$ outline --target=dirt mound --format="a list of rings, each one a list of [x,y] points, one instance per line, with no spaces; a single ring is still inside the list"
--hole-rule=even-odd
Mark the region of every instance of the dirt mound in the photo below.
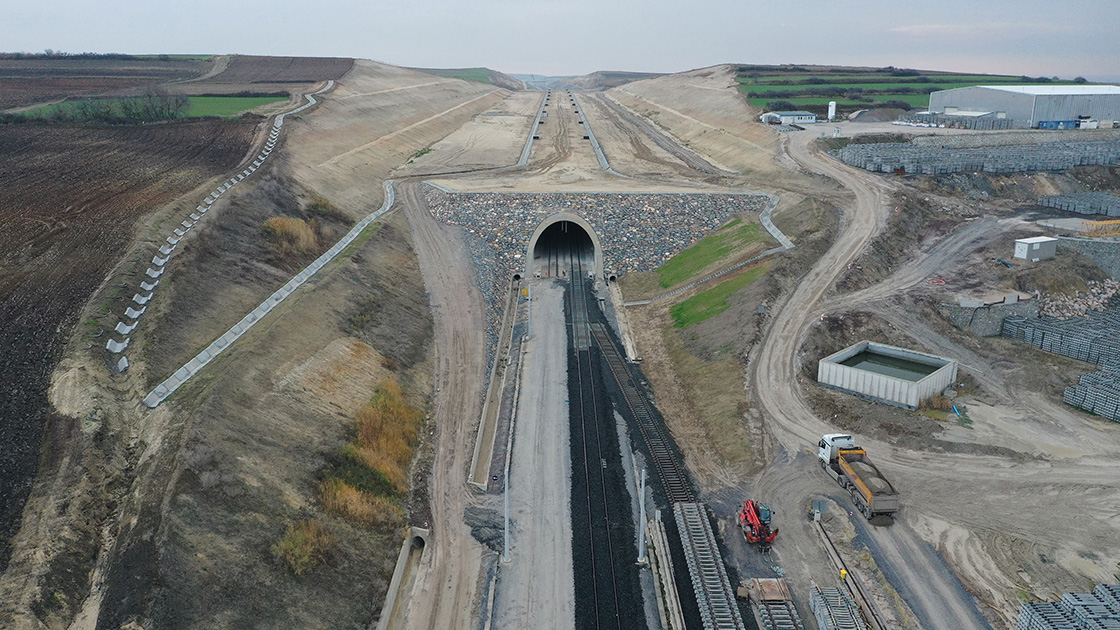
[[[390,172],[501,100],[508,92],[489,84],[438,77],[416,71],[359,59],[353,69],[325,98],[322,104],[311,112],[288,120],[292,124],[285,157],[290,160],[293,175],[304,185],[328,195],[332,202],[355,219],[376,208],[382,201],[383,191],[377,180],[387,178]]]
[[[770,187],[778,170],[777,161],[779,138],[777,133],[756,122],[760,111],[750,106],[736,87],[734,67],[723,65],[632,82],[607,91],[606,95],[638,114],[642,115],[692,149],[709,158],[715,166],[740,173]]]
[[[889,122],[897,120],[900,116],[908,112],[907,110],[892,108],[876,108],[878,109],[865,110],[849,120],[852,122],[866,123],[879,122]]]

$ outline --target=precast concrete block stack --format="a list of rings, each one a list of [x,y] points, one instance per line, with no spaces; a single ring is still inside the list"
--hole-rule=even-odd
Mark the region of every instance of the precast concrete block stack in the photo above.
[[[1115,335],[1120,328],[1120,308],[1115,307],[1104,311],[1095,311],[1083,318],[1061,320],[1051,317],[1032,319],[1020,317],[1009,317],[1004,320],[1002,336],[1011,339],[1028,343],[1040,349],[1101,366],[1101,370],[1081,376],[1077,385],[1066,388],[1062,399],[1068,404],[1113,420],[1120,421],[1120,342]]]
[[[848,164],[876,172],[893,172],[900,171],[917,174],[943,174],[980,171],[996,173],[1056,171],[1078,166],[1120,163],[1120,140],[1097,142],[1054,142],[1031,145],[1018,145],[956,149],[914,145],[910,143],[893,143],[850,145],[832,153]]]
[[[1043,602],[1022,604],[1016,630],[1120,630],[1120,585],[1098,585],[1093,593],[1079,594],[1064,594],[1059,602]]]
[[[1103,215],[1111,217],[1120,217],[1120,197],[1106,192],[1090,192],[1084,193],[1046,196],[1039,198],[1038,205],[1088,215]]]
[[[848,594],[837,588],[833,587],[825,588],[813,587],[810,591],[810,607],[816,618],[820,630],[868,630],[868,626],[861,616],[857,607]]]
[[[899,116],[898,121],[903,124],[907,124],[911,126],[938,127],[979,130],[1005,130],[1013,128],[1014,120],[1006,118],[966,116],[948,116],[940,114],[906,114]]]

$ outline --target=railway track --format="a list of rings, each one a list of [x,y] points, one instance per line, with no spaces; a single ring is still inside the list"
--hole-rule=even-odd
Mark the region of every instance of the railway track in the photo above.
[[[626,403],[637,423],[669,502],[694,502],[696,497],[690,482],[677,456],[671,448],[671,439],[662,423],[655,421],[646,399],[638,389],[621,353],[603,324],[595,322],[589,325],[590,331],[620,388]]]
[[[705,506],[698,502],[682,502],[672,505],[697,600],[701,620],[706,629],[731,630],[743,630],[745,626],[711,528]]]
[[[745,627],[704,504],[696,501],[696,496],[681,463],[671,447],[672,442],[663,424],[654,420],[647,400],[638,389],[621,353],[603,324],[595,322],[589,324],[590,332],[620,388],[627,406],[635,418],[667,497],[673,509],[701,620],[706,630],[739,630]]]
[[[603,449],[603,440],[600,431],[599,404],[596,393],[595,373],[588,334],[588,318],[582,261],[574,245],[565,252],[559,252],[561,256],[567,253],[571,283],[568,292],[572,341],[575,358],[576,395],[571,399],[572,407],[578,410],[571,420],[579,427],[579,442],[583,451],[583,494],[586,501],[586,536],[591,558],[591,589],[594,606],[593,628],[621,628],[629,626],[633,619],[622,616],[618,587],[619,576],[615,564],[614,542],[611,535],[606,474],[607,462]]]

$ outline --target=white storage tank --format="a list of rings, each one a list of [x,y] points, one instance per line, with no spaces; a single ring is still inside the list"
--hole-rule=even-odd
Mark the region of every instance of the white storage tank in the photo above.
[[[823,386],[853,394],[865,398],[915,411],[923,401],[941,393],[955,381],[957,374],[957,361],[910,350],[873,342],[863,341],[819,360],[818,365],[818,383]]]

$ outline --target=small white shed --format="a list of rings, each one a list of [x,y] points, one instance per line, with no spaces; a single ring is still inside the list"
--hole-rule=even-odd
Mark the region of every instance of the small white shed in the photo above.
[[[1057,238],[1040,236],[1034,237],[1018,239],[1015,242],[1014,258],[1028,260],[1035,262],[1041,260],[1053,258],[1056,253]]]

